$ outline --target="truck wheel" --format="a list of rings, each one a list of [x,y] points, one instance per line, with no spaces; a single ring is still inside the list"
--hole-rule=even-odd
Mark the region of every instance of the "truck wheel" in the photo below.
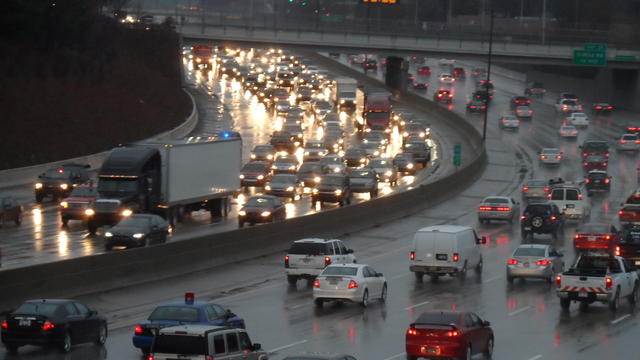
[[[616,290],[616,292],[613,299],[609,302],[609,307],[611,311],[615,312],[618,310],[620,303],[620,289],[619,286]]]
[[[481,256],[480,260],[474,269],[477,275],[481,275],[482,274],[483,266],[483,260]]]
[[[238,224],[239,228],[243,228],[244,227],[244,223],[243,221],[239,221]]]
[[[571,302],[572,301],[568,298],[561,298],[560,301],[561,308],[565,310],[569,310]]]
[[[634,285],[634,287],[632,293],[629,295],[628,300],[631,305],[634,306],[637,304],[638,300],[638,295],[639,297],[638,290],[638,285],[637,281]]]
[[[515,278],[512,276],[507,276],[507,279],[508,283],[512,284],[513,283]]]
[[[93,221],[89,221],[87,225],[88,230],[89,234],[94,235],[95,235],[97,230],[97,226]]]
[[[464,281],[464,280],[466,277],[467,269],[467,265],[466,260],[465,262],[462,269],[456,274],[460,281]]]
[[[293,275],[287,275],[287,280],[289,284],[289,285],[296,286],[298,279],[298,277]]]
[[[318,308],[322,308],[323,306],[323,300],[318,298],[316,299],[314,299],[314,303],[317,309]]]
[[[414,272],[415,277],[417,281],[422,282],[423,280],[424,273],[422,272]]]
[[[40,193],[36,193],[35,198],[37,203],[41,203],[44,197],[44,195]]]

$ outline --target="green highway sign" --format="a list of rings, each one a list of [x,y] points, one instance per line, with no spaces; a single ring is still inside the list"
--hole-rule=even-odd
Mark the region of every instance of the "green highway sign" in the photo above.
[[[460,166],[461,164],[461,144],[458,143],[454,145],[453,154],[453,165],[456,166]]]
[[[573,65],[592,66],[605,66],[607,58],[606,57],[606,52],[595,52],[583,50],[574,50],[573,57]]]
[[[590,52],[606,52],[607,50],[607,44],[601,43],[588,43],[584,45],[584,50]]]
[[[635,62],[636,60],[636,56],[630,55],[617,55],[613,58],[618,61],[622,61]]]

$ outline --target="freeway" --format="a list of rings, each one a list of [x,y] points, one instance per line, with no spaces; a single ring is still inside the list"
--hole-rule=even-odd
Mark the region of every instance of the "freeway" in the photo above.
[[[313,308],[310,288],[300,281],[295,289],[285,282],[281,253],[243,262],[180,278],[85,297],[80,299],[104,313],[110,321],[111,332],[105,348],[88,345],[78,347],[65,356],[33,347],[21,348],[19,356],[0,355],[7,359],[140,359],[139,352],[131,346],[132,326],[146,317],[156,303],[181,299],[184,291],[195,291],[197,298],[215,301],[245,318],[250,336],[273,354],[274,359],[301,352],[347,352],[360,359],[387,360],[404,358],[404,333],[409,323],[425,310],[454,309],[474,311],[491,322],[496,335],[495,359],[519,360],[562,359],[631,359],[637,357],[633,343],[638,332],[638,323],[634,309],[625,304],[614,314],[606,306],[594,305],[584,312],[575,307],[564,313],[551,285],[541,281],[527,280],[508,284],[505,277],[506,260],[521,242],[518,225],[506,223],[478,224],[475,209],[481,198],[488,195],[507,194],[521,201],[520,186],[524,179],[562,176],[570,180],[583,176],[577,144],[589,136],[614,141],[621,134],[616,122],[634,115],[617,111],[612,117],[595,119],[576,141],[561,140],[557,135],[559,121],[552,106],[553,94],[533,104],[536,115],[531,122],[523,122],[519,132],[505,132],[497,127],[496,118],[509,108],[508,102],[513,95],[520,94],[524,85],[496,72],[493,78],[498,90],[490,111],[488,133],[489,165],[479,181],[450,200],[401,220],[345,236],[343,240],[354,249],[360,263],[367,263],[384,274],[389,284],[389,295],[386,304],[375,303],[366,309],[350,304],[329,304],[320,310]],[[489,240],[482,250],[485,264],[482,276],[471,275],[463,282],[447,276],[435,282],[417,282],[409,271],[408,253],[413,232],[422,227],[435,224],[456,224],[473,226]],[[612,152],[609,171],[614,180],[611,193],[593,196],[591,220],[615,222],[617,205],[636,185],[635,170],[638,164],[634,155]],[[534,152],[546,146],[557,146],[565,152],[566,159],[559,167],[546,167],[538,163]],[[552,243],[564,250],[567,265],[574,257],[571,240],[577,224],[568,224],[562,236],[554,242],[550,237],[537,236],[535,242]],[[456,96],[452,109],[462,113],[471,87],[469,78],[464,85],[456,85]],[[469,121],[481,126],[482,116],[465,115]]]
[[[2,253],[2,269],[96,254],[104,252],[104,238],[99,234],[93,237],[87,233],[85,224],[72,220],[67,228],[62,227],[57,204],[50,200],[39,204],[35,203],[31,185],[1,190],[10,194],[25,205],[26,211],[22,226],[7,226],[0,228],[0,249]],[[239,82],[220,76],[214,71],[194,71],[192,62],[185,61],[184,66],[188,85],[196,100],[201,121],[189,136],[196,137],[214,136],[221,131],[239,131],[243,139],[243,162],[249,161],[250,152],[255,145],[268,143],[272,132],[277,125],[275,117],[262,106],[250,93],[243,91]],[[194,213],[190,220],[177,225],[170,241],[176,241],[208,233],[226,231],[237,227],[237,210],[249,196],[259,193],[254,188],[235,199],[229,218],[212,221],[208,213],[203,211]],[[396,189],[384,184],[381,188],[381,194],[386,195],[404,189],[411,184],[431,181],[432,175],[442,175],[454,169],[449,162],[441,166],[433,166],[415,176],[403,176]],[[437,164],[442,153],[439,143],[465,142],[456,133],[442,126],[435,126],[433,130],[433,139],[429,140],[432,150],[432,164]],[[323,209],[312,207],[309,196],[304,195],[301,199],[286,203],[288,218],[313,213]],[[341,118],[349,135],[345,142],[350,146],[360,141],[354,130],[352,115],[341,113]],[[307,115],[304,120],[309,125],[304,136],[308,139],[317,136],[319,129]],[[400,146],[397,130],[388,156],[392,157]],[[368,200],[367,194],[354,194],[354,203]],[[248,54],[240,59],[242,65],[248,65],[252,60]],[[326,204],[324,208],[332,209],[338,205]]]

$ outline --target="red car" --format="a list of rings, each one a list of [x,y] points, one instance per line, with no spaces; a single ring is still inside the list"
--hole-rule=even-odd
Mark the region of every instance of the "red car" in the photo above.
[[[59,209],[63,226],[67,226],[69,220],[86,220],[89,215],[85,212],[89,209],[92,209],[97,195],[97,191],[96,187],[85,185],[81,185],[74,188],[71,192],[68,197],[63,199],[60,203]]]
[[[483,353],[486,357],[490,358],[493,352],[494,340],[494,335],[489,322],[483,320],[474,313],[470,312],[446,311],[431,311],[421,314],[415,322],[411,324],[406,334],[406,348],[407,360],[416,360],[420,358],[441,358],[470,359],[475,353]]]
[[[430,75],[432,71],[429,66],[422,66],[417,69],[418,74],[426,75]]]
[[[588,250],[600,250],[612,253],[620,240],[620,232],[613,225],[604,223],[588,223],[579,227],[574,237],[574,248]]]

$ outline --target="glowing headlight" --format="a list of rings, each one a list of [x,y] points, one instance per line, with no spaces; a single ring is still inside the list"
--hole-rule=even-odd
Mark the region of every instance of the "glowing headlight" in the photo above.
[[[41,183],[36,183],[35,186],[36,189],[41,189],[43,186],[43,184]]]
[[[240,210],[238,214],[241,216],[245,216],[246,215],[246,211],[242,210]]]
[[[60,204],[61,207],[64,208],[68,208],[68,202],[64,201],[63,200]]]
[[[392,176],[392,171],[389,170],[385,172],[385,176],[389,177]]]
[[[239,177],[240,179],[244,179],[246,177],[242,174],[240,174]]]
[[[69,185],[67,184],[60,184],[60,188],[64,190],[68,189]]]
[[[226,71],[227,70],[224,66],[223,68],[222,66],[221,71]],[[198,58],[198,62],[201,62],[199,60]]]
[[[261,213],[261,216],[266,217],[267,217],[271,215],[271,212],[269,211],[265,211]]]
[[[114,235],[110,232],[106,232],[105,235],[105,237],[111,237]]]
[[[294,190],[294,187],[292,186],[288,186],[290,187],[287,187],[286,191],[290,191],[289,192]]]
[[[410,134],[408,132],[403,132],[403,137],[406,137]]]
[[[342,170],[338,167],[334,167],[336,168],[333,168],[333,172],[336,173],[338,173]]]
[[[304,152],[305,157],[306,156],[309,156],[311,154],[309,153],[311,152],[308,151]]]
[[[335,191],[336,196],[337,195],[341,195],[342,194],[342,190],[338,189],[336,190]]]
[[[269,191],[270,189],[271,191],[271,186],[269,185],[265,185],[265,190]]]
[[[314,181],[317,183],[319,183],[321,180],[321,178],[319,177],[314,177]]]
[[[424,137],[425,135],[425,133],[424,132],[420,132],[419,135],[420,137]]]
[[[343,104],[345,103],[345,100],[341,99],[343,100],[340,100],[340,103]]]
[[[196,62],[200,63],[202,60],[200,58],[196,58]],[[223,69],[224,71],[224,68]]]
[[[257,179],[261,180],[264,179],[264,175],[259,175],[258,174]]]
[[[368,139],[363,139],[363,141],[362,142],[366,144],[367,142],[368,144]]]
[[[319,192],[318,189],[314,188],[313,190],[312,188],[312,193],[317,194]]]
[[[410,163],[406,165],[406,168],[411,169],[415,166],[411,163]]]
[[[133,233],[133,238],[139,239],[143,237],[146,234],[140,233],[135,233],[134,235]]]
[[[94,215],[95,213],[95,211],[93,209],[89,208],[85,210],[85,215],[90,216]]]
[[[344,140],[343,139],[339,139],[338,142],[339,144],[343,144],[344,142]]]
[[[278,169],[276,168],[278,167],[274,165],[273,164],[271,168],[274,170]]]
[[[400,124],[402,126],[403,126],[407,123],[405,121],[401,121]]]
[[[251,159],[256,159],[256,155],[255,154],[251,154],[250,158],[251,156]]]
[[[375,155],[376,157],[380,155],[380,153],[377,149],[374,153],[374,157]]]
[[[268,155],[267,156],[268,159],[273,159],[273,155],[270,154]]]
[[[293,165],[291,166],[289,166],[289,170],[294,170],[297,168]]]
[[[121,212],[122,217],[123,216],[126,217],[131,216],[133,212],[129,209],[126,209]]]
[[[358,161],[360,161],[360,163],[365,163],[366,162],[366,158],[362,158]]]

